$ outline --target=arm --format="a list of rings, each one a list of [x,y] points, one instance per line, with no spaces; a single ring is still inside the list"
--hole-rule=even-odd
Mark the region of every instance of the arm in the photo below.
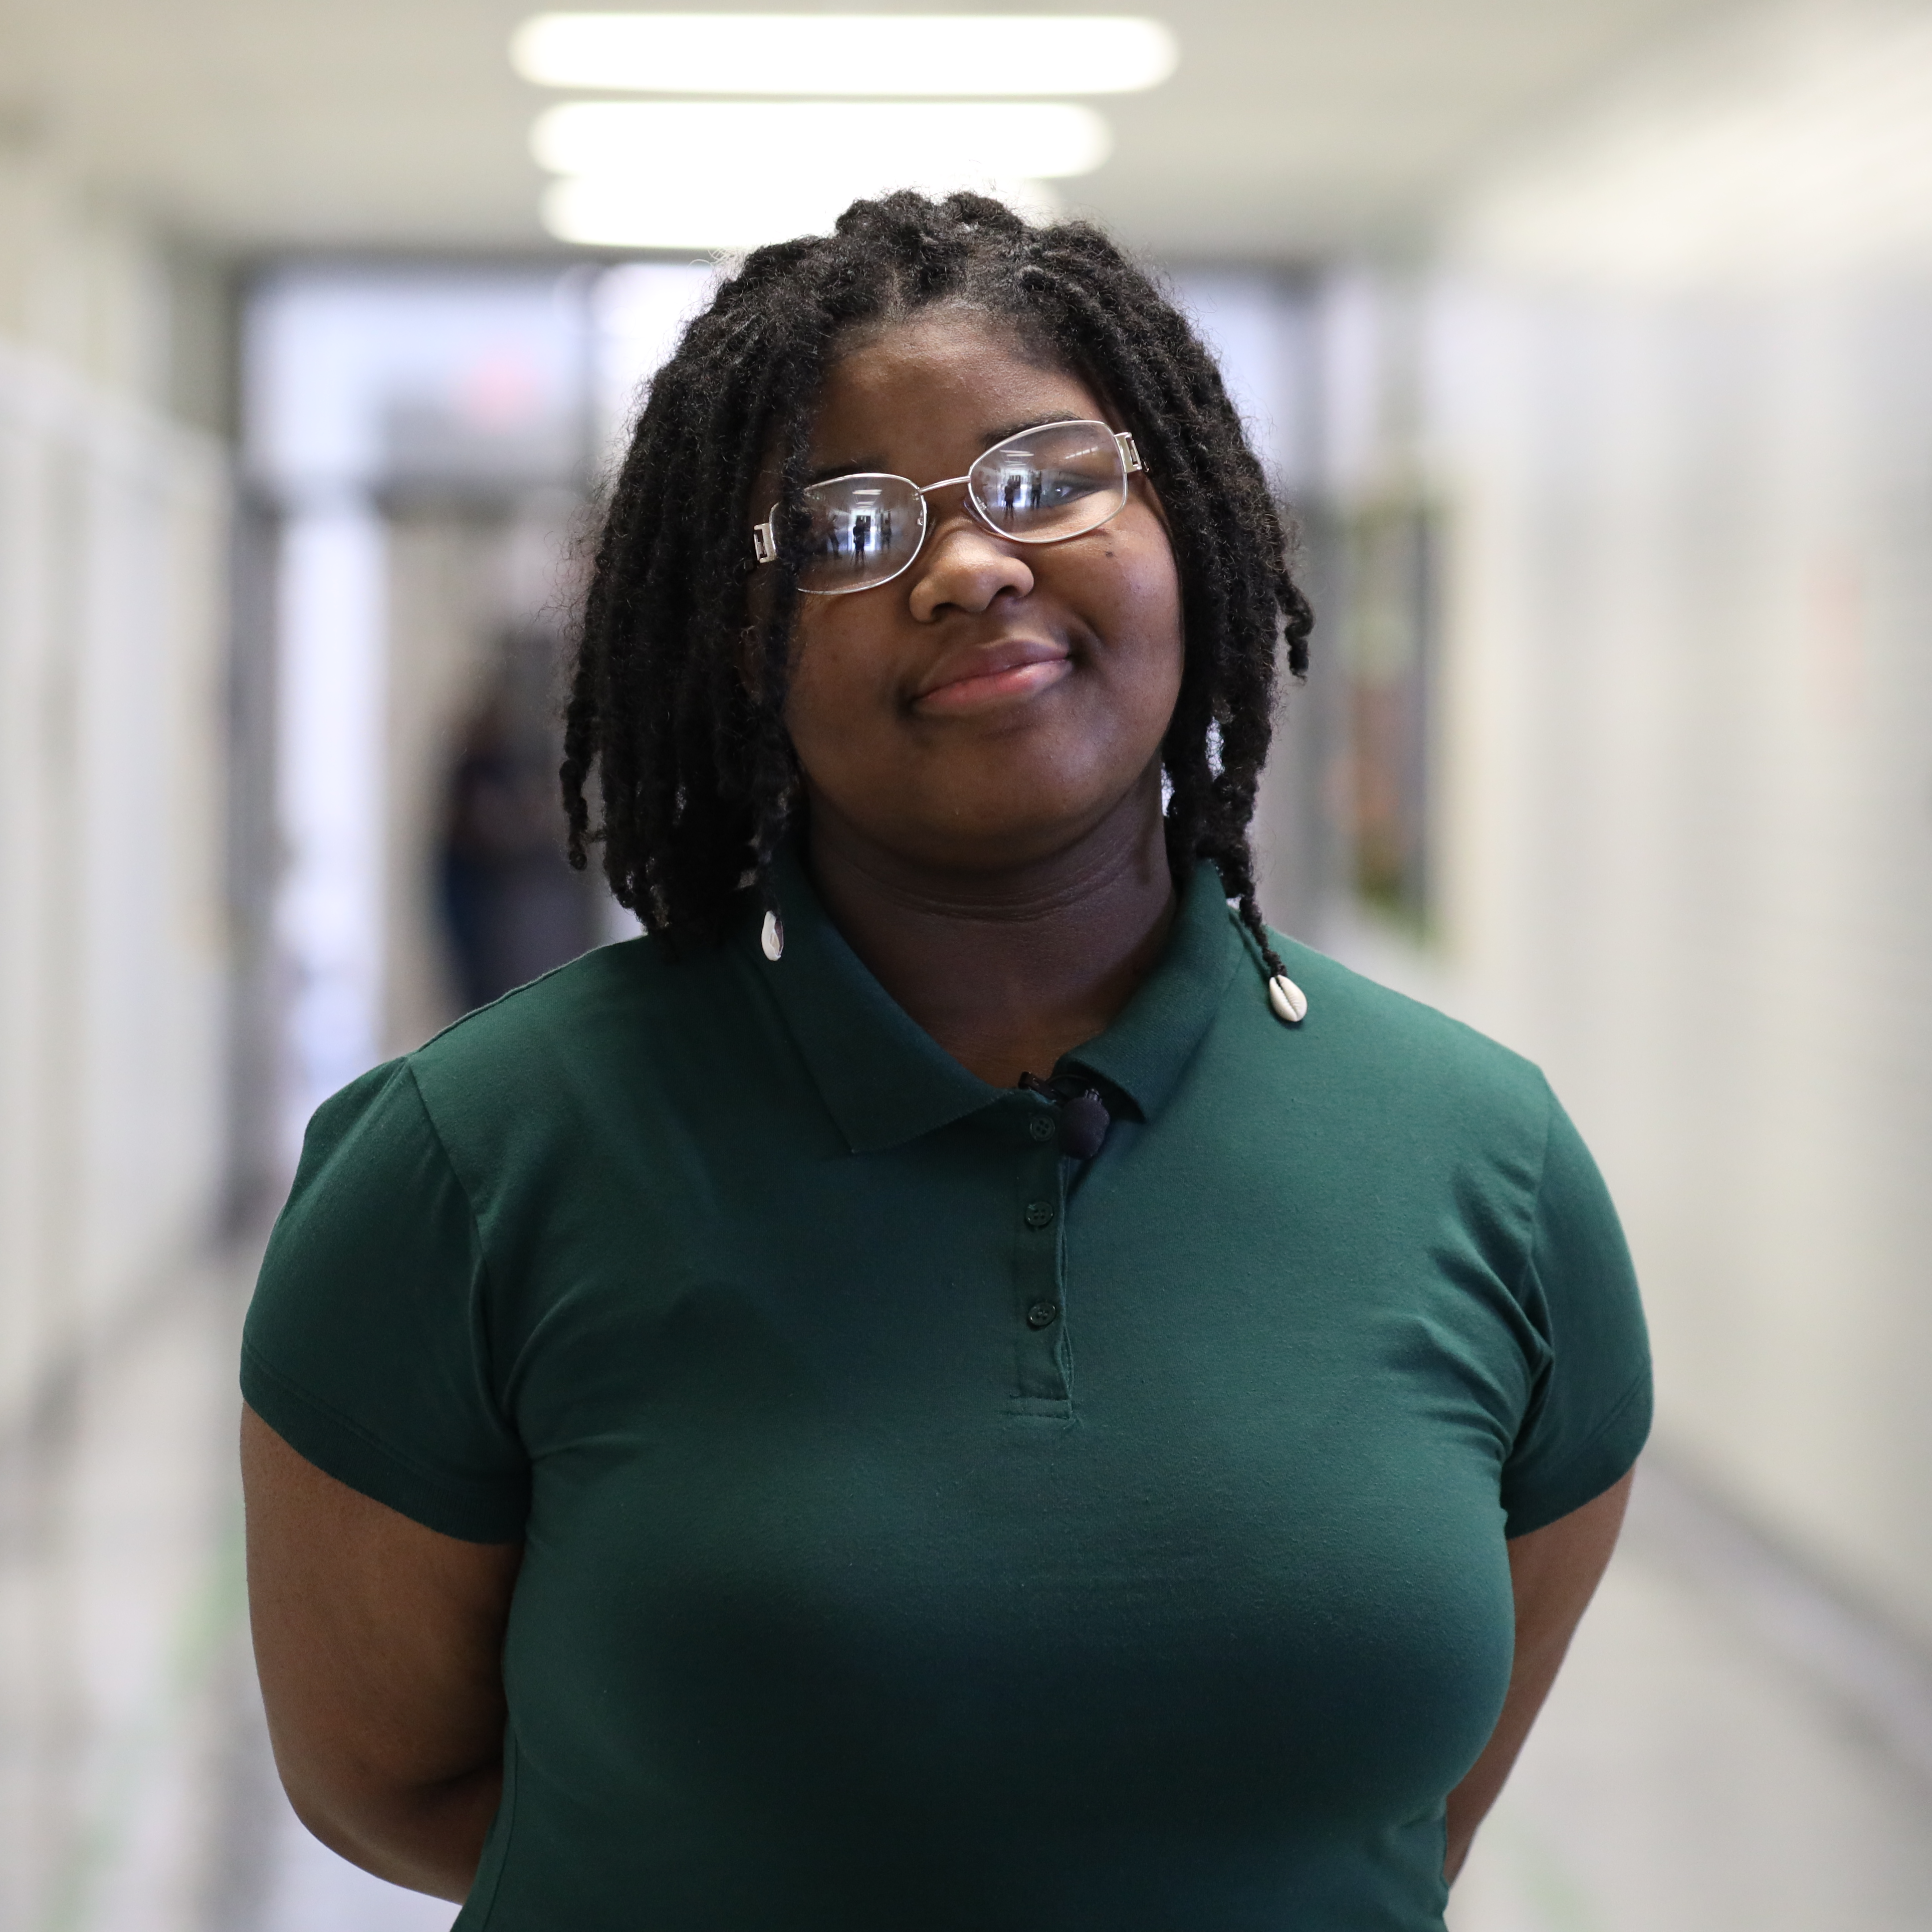
[[[500,1793],[505,1708],[500,1655],[521,1546],[472,1544],[430,1530],[322,1473],[244,1408],[242,1433],[249,1594],[256,1656],[277,1766],[294,1809],[310,1832],[345,1858],[389,1881],[455,1901],[467,1894]]]
[[[1498,1795],[1556,1676],[1575,1630],[1610,1558],[1622,1523],[1633,1479],[1629,1473],[1611,1489],[1559,1520],[1511,1540],[1508,1547],[1515,1609],[1515,1655],[1504,1704],[1488,1744],[1466,1777],[1448,1797],[1445,1875],[1452,1882],[1462,1866],[1478,1827]]]

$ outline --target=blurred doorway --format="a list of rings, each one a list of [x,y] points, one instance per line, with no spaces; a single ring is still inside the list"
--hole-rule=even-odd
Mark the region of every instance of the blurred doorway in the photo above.
[[[250,525],[271,590],[255,650],[268,662],[274,716],[274,840],[252,842],[272,868],[267,1030],[246,1076],[268,1100],[270,1161],[286,1172],[314,1106],[371,1064],[414,1047],[463,1012],[630,926],[594,878],[567,868],[554,800],[562,695],[562,655],[578,584],[588,506],[640,386],[712,283],[710,266],[668,262],[564,268],[297,265],[268,272],[250,292],[244,326],[245,465],[256,509]]]

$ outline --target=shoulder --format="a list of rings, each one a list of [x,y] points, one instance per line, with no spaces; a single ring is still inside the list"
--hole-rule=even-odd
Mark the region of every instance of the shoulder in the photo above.
[[[1496,1110],[1546,1126],[1555,1109],[1554,1096],[1538,1065],[1459,1020],[1382,984],[1286,936],[1270,933],[1288,971],[1309,998],[1308,1016],[1294,1031],[1306,1041],[1310,1058],[1388,1097],[1436,1095],[1462,1109]]]
[[[472,1060],[549,1048],[616,1023],[629,1024],[646,1012],[667,1015],[703,999],[706,986],[728,964],[724,949],[709,947],[676,956],[657,941],[643,938],[598,946],[460,1018],[407,1058],[416,1068],[454,1068]]]
[[[732,1082],[752,1040],[770,1031],[739,949],[727,944],[673,952],[656,940],[641,938],[601,947],[460,1019],[400,1062],[437,1133],[463,1172],[584,1142],[651,1118],[701,1115],[703,1095]]]
[[[1558,1108],[1540,1068],[1520,1055],[1446,1014],[1401,994],[1294,940],[1270,934],[1288,975],[1306,995],[1307,1013],[1298,1025],[1282,1024],[1270,1009],[1258,958],[1232,976],[1217,1034],[1212,1080],[1246,1131],[1278,1136],[1335,1186],[1381,1196],[1418,1187],[1501,1192],[1514,1217],[1526,1212],[1538,1188]]]
[[[579,1077],[609,1066],[613,1056],[649,1060],[671,1052],[692,1029],[715,1026],[743,1000],[742,965],[730,946],[695,946],[676,954],[655,940],[643,938],[601,946],[464,1016],[406,1058],[424,1088],[440,1090],[482,1080],[500,1085],[508,1076],[528,1075],[546,1086],[560,1078]]]

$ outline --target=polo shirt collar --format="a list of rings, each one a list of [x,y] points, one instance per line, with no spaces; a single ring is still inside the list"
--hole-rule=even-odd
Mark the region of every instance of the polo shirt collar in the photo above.
[[[1166,948],[1154,969],[1106,1031],[1066,1054],[1064,1064],[1091,1072],[1132,1101],[1144,1120],[1154,1119],[1173,1091],[1218,1010],[1246,946],[1231,916],[1219,870],[1203,860],[1182,889]]]
[[[876,1151],[902,1144],[977,1112],[998,1099],[1000,1091],[973,1075],[950,1055],[894,1001],[852,950],[826,913],[797,852],[796,839],[787,839],[773,856],[772,879],[784,930],[782,956],[774,962],[757,959],[826,1104],[854,1153]],[[754,924],[747,941],[755,952],[759,944]]]
[[[772,876],[785,938],[781,958],[756,962],[841,1132],[854,1153],[878,1151],[902,1144],[982,1110],[1003,1093],[963,1068],[892,999],[837,931],[811,881],[794,840],[787,840],[774,856]],[[1183,890],[1168,945],[1154,970],[1107,1031],[1066,1056],[1064,1064],[1090,1072],[1128,1099],[1144,1120],[1158,1113],[1210,1024],[1242,952],[1216,868],[1203,862]],[[748,922],[740,943],[758,949],[756,922]]]

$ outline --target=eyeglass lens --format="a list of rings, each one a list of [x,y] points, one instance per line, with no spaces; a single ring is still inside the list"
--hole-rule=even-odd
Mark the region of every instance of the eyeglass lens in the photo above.
[[[822,592],[862,589],[887,580],[906,567],[922,541],[926,519],[923,497],[905,478],[877,475],[836,479],[808,489],[803,495],[809,519],[808,549],[799,578],[801,588]]]
[[[1114,515],[1126,501],[1126,473],[1119,447],[1112,434],[1099,424],[1052,424],[997,446],[978,459],[969,476],[968,488],[980,513],[994,529],[1023,541],[1043,542],[1082,533]]]
[[[1015,541],[1038,543],[1062,540],[1098,526],[1122,508],[1128,494],[1126,466],[1113,434],[1098,422],[1053,424],[1007,440],[980,456],[968,476],[967,488],[974,508],[988,526]],[[856,591],[888,581],[908,568],[923,542],[927,518],[922,494],[904,478],[874,473],[831,479],[802,493],[810,530],[799,584],[806,591],[822,594]]]

